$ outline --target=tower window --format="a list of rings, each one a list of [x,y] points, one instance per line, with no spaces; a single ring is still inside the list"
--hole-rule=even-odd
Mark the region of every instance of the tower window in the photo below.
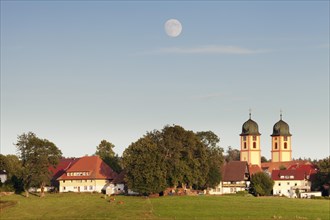
[[[277,143],[276,142],[274,148],[277,149],[278,147]]]
[[[246,149],[247,145],[245,141],[244,144],[244,149]]]
[[[255,136],[253,136],[253,141],[256,141],[257,139],[257,137]]]
[[[253,142],[253,148],[256,148],[256,142]]]
[[[287,149],[287,142],[285,142],[284,145],[284,149]]]
[[[277,140],[277,137],[276,137],[273,139]]]
[[[243,136],[243,141],[246,141],[246,136]]]
[[[287,141],[288,139],[286,135],[284,138],[284,141]]]

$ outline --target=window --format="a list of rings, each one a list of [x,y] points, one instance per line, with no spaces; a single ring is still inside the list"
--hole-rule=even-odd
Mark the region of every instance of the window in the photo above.
[[[277,140],[277,137],[275,137],[274,140]]]
[[[63,187],[63,190],[66,190],[66,187]]]
[[[287,142],[285,142],[284,145],[284,149],[287,149]]]
[[[278,183],[278,186],[281,186],[281,183]]]
[[[253,148],[256,148],[256,142],[253,142]]]
[[[274,148],[277,149],[278,147],[277,143],[276,142]]]
[[[243,140],[246,141],[246,136],[243,136]]]
[[[256,141],[257,139],[257,137],[255,136],[253,136],[253,141]]]
[[[289,194],[290,192],[290,190],[286,190],[288,191]]]
[[[89,189],[92,190],[93,190],[93,186],[89,186]]]
[[[281,190],[279,190],[279,194],[281,194]]]
[[[65,180],[63,180],[63,183],[65,183]]]
[[[245,141],[244,144],[244,149],[246,149],[247,145]]]
[[[284,138],[284,141],[287,141],[288,139],[286,135]]]
[[[87,182],[87,180],[84,181]]]
[[[295,186],[297,186],[297,183],[295,183]]]
[[[87,190],[87,186],[84,186],[84,190],[88,191]]]
[[[287,182],[287,185],[290,185],[290,182]]]

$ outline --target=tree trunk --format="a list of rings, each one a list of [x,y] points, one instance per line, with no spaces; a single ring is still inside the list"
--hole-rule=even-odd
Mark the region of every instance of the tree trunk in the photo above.
[[[44,184],[45,186],[44,182],[42,182],[41,187],[41,192],[40,197],[44,197],[45,196],[44,189]]]

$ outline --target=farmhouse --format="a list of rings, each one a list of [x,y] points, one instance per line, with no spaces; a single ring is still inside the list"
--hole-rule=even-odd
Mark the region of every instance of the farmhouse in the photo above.
[[[302,193],[303,192],[309,192],[311,188],[311,183],[308,178],[308,177],[303,170],[275,170],[273,171],[272,172],[272,179],[273,179],[275,183],[273,189],[273,195],[278,195],[282,196],[283,195],[292,198],[292,197],[297,198],[298,196],[296,192]]]
[[[246,161],[230,161],[229,163],[225,164],[222,171],[223,175],[222,181],[220,183],[216,188],[212,189],[209,190],[209,194],[214,195],[226,194],[239,192],[240,191],[245,191],[249,185],[250,183],[250,178],[249,167]]]
[[[118,174],[112,170],[100,157],[96,156],[86,156],[81,158],[77,161],[58,178],[59,184],[59,192],[70,192],[68,191],[77,192],[94,192],[92,191],[101,192],[102,190],[106,191],[107,187],[111,187],[110,186],[111,181],[115,179]]]

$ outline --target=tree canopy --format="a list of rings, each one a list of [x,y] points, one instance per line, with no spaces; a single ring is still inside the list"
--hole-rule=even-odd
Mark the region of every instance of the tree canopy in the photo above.
[[[120,157],[117,155],[115,153],[113,149],[115,146],[115,145],[105,140],[102,140],[98,146],[96,147],[96,151],[95,155],[101,156],[99,157],[116,172],[118,173],[122,171],[122,167],[120,165]]]
[[[28,134],[24,133],[18,137],[16,145],[22,164],[22,178],[26,194],[28,197],[28,189],[32,186],[41,187],[41,197],[45,196],[43,191],[45,184],[49,182],[51,178],[51,174],[49,170],[49,166],[53,166],[57,165],[62,155],[61,151],[57,148],[55,144],[51,142],[46,139],[41,139],[37,137],[34,133],[30,132]]]
[[[263,172],[259,172],[257,173],[252,175],[251,179],[251,183],[250,188],[251,193],[257,196],[266,196],[271,195],[272,190],[274,185],[274,182],[269,175]]]
[[[216,145],[219,139],[212,132],[200,133],[198,135],[191,131],[186,130],[180,126],[176,125],[172,126],[166,126],[160,131],[156,130],[149,132],[143,137],[136,142],[131,144],[124,152],[123,157],[123,163],[127,173],[128,186],[134,191],[147,194],[161,192],[167,187],[175,187],[180,186],[185,187],[204,188],[208,186],[214,186],[215,182],[219,183],[220,179],[220,167],[223,161],[222,154],[222,150]]]
[[[234,149],[230,146],[229,146],[226,152],[225,160],[227,163],[231,161],[240,161],[240,151],[238,149]]]

